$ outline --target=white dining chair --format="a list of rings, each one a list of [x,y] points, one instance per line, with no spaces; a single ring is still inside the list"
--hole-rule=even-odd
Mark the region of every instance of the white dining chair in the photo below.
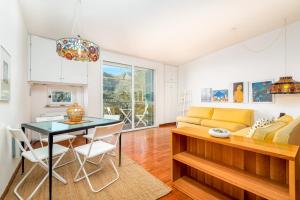
[[[146,115],[147,113],[148,115],[148,103],[146,103],[144,108],[144,112],[140,115],[137,114],[136,116],[138,119],[138,123],[137,121],[136,126],[137,128],[140,123],[141,123],[145,126],[147,126],[147,123],[148,121],[144,119]]]
[[[14,190],[14,194],[16,195],[18,199],[23,200],[21,196],[18,192],[19,187],[21,186],[27,177],[31,174],[35,167],[39,165],[42,168],[48,172],[48,166],[45,162],[48,158],[48,147],[42,147],[35,149],[32,147],[28,139],[21,129],[13,129],[9,127],[7,129],[8,131],[16,141],[18,145],[22,152],[21,156],[34,163],[30,170],[27,173],[16,186]],[[68,151],[69,149],[63,146],[54,143],[53,148],[53,156],[59,156],[57,161],[54,163],[53,168],[54,169],[63,157]],[[48,177],[48,173],[46,173],[46,174],[43,178],[30,195],[25,199],[31,199],[35,194]],[[64,184],[67,184],[67,181],[56,172],[52,169],[52,173],[55,178]],[[23,141],[29,150],[25,150],[21,143]]]
[[[118,141],[124,125],[124,122],[122,122],[117,124],[98,127],[95,128],[92,137],[91,143],[76,147],[75,150],[76,154],[80,167],[75,176],[74,181],[75,183],[85,178],[87,181],[90,188],[94,192],[98,192],[102,190],[113,183],[119,178],[119,174],[115,165],[111,157],[108,158],[116,174],[116,178],[115,178],[108,183],[96,190],[91,183],[89,177],[102,169],[100,164],[101,164],[105,155],[109,156],[108,153],[115,149],[116,149]],[[97,169],[91,172],[87,173],[87,172],[84,166],[88,161],[88,160],[99,156],[99,161],[97,164],[99,165]],[[99,140],[99,138],[111,137],[111,135],[114,135],[113,139],[109,142],[104,142],[103,140]],[[83,176],[79,178],[80,171],[83,171]],[[83,155],[83,159],[79,158]]]
[[[69,144],[68,147],[73,153],[73,159],[72,159],[61,164],[55,167],[57,168],[61,167],[75,161],[76,159],[76,155],[73,147],[73,143],[76,138],[76,136],[75,135],[67,134],[59,134],[61,135],[57,135],[53,136],[53,143],[56,143],[64,141],[68,141]],[[36,118],[36,122],[56,121],[63,120],[64,120],[64,116],[52,116],[48,117],[38,117]],[[39,133],[40,142],[42,147],[44,146],[43,143],[48,143],[48,137],[42,137],[42,134]]]

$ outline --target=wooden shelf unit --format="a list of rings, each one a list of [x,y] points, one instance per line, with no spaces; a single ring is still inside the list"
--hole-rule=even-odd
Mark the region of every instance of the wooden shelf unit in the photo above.
[[[229,197],[237,199],[254,199],[261,198],[279,200],[298,199],[296,193],[296,173],[299,169],[298,160],[298,151],[299,147],[294,145],[279,145],[264,143],[247,138],[235,136],[225,139],[211,137],[208,133],[208,128],[197,129],[191,128],[179,128],[172,130],[172,141],[173,165],[172,170],[174,187],[195,199],[199,196],[207,195],[207,199],[225,199]]]

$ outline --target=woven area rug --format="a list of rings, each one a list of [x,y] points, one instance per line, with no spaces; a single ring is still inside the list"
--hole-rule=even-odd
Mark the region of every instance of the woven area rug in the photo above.
[[[98,193],[93,193],[90,189],[85,179],[77,183],[72,182],[75,174],[79,167],[78,160],[72,163],[55,170],[69,182],[65,185],[53,178],[53,199],[74,200],[98,199],[101,200],[155,200],[169,193],[171,189],[158,179],[149,173],[135,162],[123,154],[122,157],[122,166],[117,168],[121,177],[114,183]],[[105,159],[102,170],[97,173],[92,175],[90,179],[95,188],[95,189],[99,188],[109,181],[113,179],[115,175],[109,162]],[[41,179],[46,173],[46,172],[39,167],[37,167],[25,182],[23,186],[19,188],[19,193],[25,198],[30,194]],[[48,178],[47,180],[32,199],[48,200]],[[17,199],[13,192],[15,185],[19,182],[21,177],[19,172],[10,188],[9,192],[5,198],[7,200]],[[95,165],[87,164],[87,171],[95,169]],[[26,162],[26,173],[31,166],[31,162]],[[71,154],[66,156],[66,160],[71,158]],[[117,165],[117,158],[115,158],[116,167]]]

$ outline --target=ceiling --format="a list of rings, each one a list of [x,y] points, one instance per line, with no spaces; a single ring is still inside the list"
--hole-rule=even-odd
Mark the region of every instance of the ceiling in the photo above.
[[[26,24],[30,33],[55,39],[79,34],[84,38],[95,42],[104,49],[174,65],[181,65],[198,57],[247,39],[283,26],[285,17],[289,23],[300,19],[300,0],[294,0],[80,0],[66,0],[20,0]]]

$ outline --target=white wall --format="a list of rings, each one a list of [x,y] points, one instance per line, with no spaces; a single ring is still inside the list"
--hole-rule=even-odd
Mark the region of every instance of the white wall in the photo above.
[[[283,30],[279,29],[235,45],[200,58],[190,63],[180,66],[179,73],[179,91],[190,90],[192,93],[192,104],[197,105],[223,107],[235,107],[252,108],[256,110],[256,117],[267,116],[277,116],[281,111],[295,116],[300,115],[300,95],[275,95],[275,104],[255,104],[249,103],[245,104],[223,103],[201,103],[201,88],[214,88],[218,89],[225,88],[229,88],[230,83],[238,81],[252,81],[268,79],[273,79],[277,80],[280,76],[284,75],[284,37]],[[288,25],[287,32],[287,38],[288,42],[287,57],[288,62],[287,75],[293,75],[296,80],[300,81],[300,22]],[[271,46],[262,52],[253,52],[253,50],[260,50],[268,46]]]
[[[0,196],[1,196],[16,167],[19,162],[20,158],[13,159],[12,157],[11,138],[3,127],[9,125],[13,127],[20,127],[20,124],[29,120],[30,105],[29,102],[29,88],[27,82],[27,31],[23,21],[18,1],[16,0],[9,0],[3,1],[0,1],[0,11],[1,15],[0,20],[0,45],[4,46],[11,56],[11,99],[9,103],[0,102],[0,167]]]
[[[101,107],[102,107],[101,96],[101,64],[103,60],[125,64],[133,65],[137,66],[150,68],[155,70],[155,82],[156,98],[155,96],[156,114],[155,123],[156,125],[169,122],[169,120],[173,117],[165,116],[165,80],[165,65],[161,63],[139,58],[134,57],[112,52],[106,50],[102,50],[100,54],[101,60],[99,61],[99,65],[96,63],[89,65],[88,83],[89,83],[86,93],[87,93],[88,105],[88,115],[100,116],[102,112]],[[174,107],[175,110],[178,103],[176,103]],[[177,102],[178,99],[173,100]],[[174,120],[175,122],[175,116],[173,116]]]

